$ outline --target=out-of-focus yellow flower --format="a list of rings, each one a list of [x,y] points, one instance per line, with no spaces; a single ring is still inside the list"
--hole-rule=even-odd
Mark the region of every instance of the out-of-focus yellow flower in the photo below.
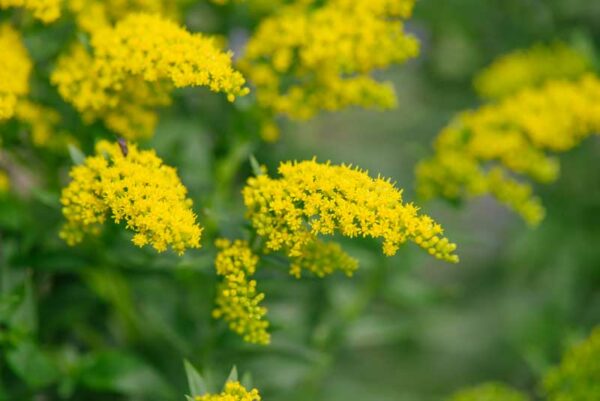
[[[215,266],[218,275],[224,277],[224,281],[219,287],[216,300],[216,307],[212,314],[216,318],[221,318],[228,322],[230,329],[240,335],[247,342],[266,345],[270,342],[270,335],[267,330],[269,323],[265,318],[267,311],[265,307],[260,305],[264,298],[264,294],[257,291],[257,282],[250,278],[255,274],[258,257],[254,255],[246,242],[238,239],[233,243],[225,239],[216,240],[216,245],[219,250],[215,260]]]
[[[0,121],[11,118],[14,114],[18,99],[29,92],[29,78],[32,68],[32,64],[27,51],[22,42],[21,35],[8,24],[0,25]]]
[[[231,67],[231,54],[220,51],[210,38],[197,34],[192,34],[176,24],[157,15],[140,13],[130,15],[112,27],[102,27],[93,32],[91,41],[92,55],[81,45],[73,46],[70,52],[59,59],[56,70],[52,73],[51,80],[56,85],[61,96],[79,110],[88,121],[102,119],[108,127],[124,137],[132,139],[152,136],[157,117],[154,108],[170,103],[170,87],[205,86],[216,92],[224,92],[230,101],[247,93],[242,75]]]
[[[170,0],[68,0],[68,9],[75,14],[77,23],[80,29],[86,32],[91,33],[95,32],[97,29],[111,25],[124,18],[131,13],[142,12],[153,13],[162,15],[172,19],[178,19],[178,1]]]
[[[600,326],[596,326],[589,338],[576,345],[565,354],[560,365],[550,371],[545,378],[543,384],[544,393],[548,401],[590,401],[600,399]]]
[[[338,270],[351,277],[358,267],[358,261],[344,252],[339,244],[334,242],[324,242],[320,240],[315,240],[306,245],[303,250],[302,254],[291,259],[290,270],[290,274],[297,278],[301,277],[303,271],[307,271],[312,273],[321,278],[331,274]]]
[[[261,401],[260,395],[257,389],[253,389],[249,391],[238,381],[228,381],[225,385],[224,390],[219,394],[212,394],[198,395],[194,397],[194,401]]]
[[[410,16],[414,0],[330,0],[323,2],[304,0],[282,8],[275,14],[263,20],[248,44],[244,55],[239,64],[256,88],[257,102],[272,115],[279,113],[295,119],[307,119],[322,110],[333,111],[350,106],[389,108],[394,106],[396,102],[393,86],[387,82],[379,82],[370,75],[372,71],[384,68],[416,56],[418,52],[418,41],[403,31],[402,20]]]
[[[33,12],[34,17],[45,23],[49,23],[54,21],[60,17],[61,13],[61,6],[62,0],[0,0],[0,8],[21,7]]]
[[[530,399],[526,394],[499,383],[486,383],[470,388],[461,390],[457,392],[449,398],[449,401],[526,401]]]
[[[60,128],[61,116],[56,110],[26,99],[18,102],[15,111],[15,118],[22,123],[29,127],[30,140],[33,145],[39,147],[49,148],[57,150],[66,150],[68,144],[76,142],[74,138],[68,133]]]
[[[454,253],[456,246],[443,237],[443,228],[428,216],[418,214],[418,208],[412,204],[402,202],[402,192],[387,180],[380,177],[373,179],[366,172],[344,165],[319,164],[315,159],[310,161],[282,163],[279,168],[280,178],[270,178],[265,174],[250,178],[243,192],[248,217],[257,233],[266,239],[266,249],[272,251],[283,250],[292,259],[301,257],[320,235],[332,235],[337,232],[348,237],[362,237],[383,238],[383,254],[394,255],[401,244],[411,240],[437,258],[456,263],[459,259]]]
[[[548,153],[569,151],[591,135],[600,133],[600,79],[588,73],[576,81],[564,80],[549,81],[541,87],[523,90],[500,101],[460,115],[443,130],[435,142],[435,156],[420,163],[417,168],[418,192],[425,198],[442,196],[453,199],[489,193],[518,212],[529,224],[536,224],[543,218],[544,212],[539,200],[534,196],[530,185],[515,180],[512,176],[516,174],[523,175],[540,182],[551,182],[557,178],[559,171],[558,160]]]
[[[83,240],[84,235],[97,233],[109,214],[117,224],[124,220],[126,227],[136,232],[131,241],[138,246],[151,245],[159,252],[165,251],[168,246],[181,255],[186,248],[200,248],[201,229],[196,222],[196,217],[191,209],[192,201],[187,197],[187,190],[180,181],[174,168],[164,165],[161,159],[157,157],[154,151],[139,151],[135,145],[129,145],[126,157],[119,146],[102,140],[96,147],[97,155],[86,158],[85,163],[74,167],[70,173],[72,180],[62,193],[63,213],[67,221],[59,235],[71,246]]]
[[[10,189],[10,179],[6,173],[5,171],[0,170],[0,194],[8,192]]]
[[[562,43],[555,43],[551,45],[538,45],[528,49],[520,50],[501,56],[475,78],[474,85],[480,96],[491,99],[503,97],[516,92],[524,88],[537,86],[549,80],[558,79],[575,79],[591,69],[592,64],[588,57]]]

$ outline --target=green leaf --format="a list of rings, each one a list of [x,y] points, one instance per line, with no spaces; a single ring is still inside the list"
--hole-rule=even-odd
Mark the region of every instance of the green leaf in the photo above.
[[[236,366],[234,365],[226,381],[227,382],[234,382],[238,381],[238,372]]]
[[[253,380],[252,376],[250,372],[245,372],[242,376],[240,383],[247,389],[250,389],[254,387],[253,384]]]
[[[71,158],[74,164],[79,165],[84,163],[85,161],[86,156],[85,155],[79,148],[72,144],[68,144],[68,150]]]
[[[260,165],[252,153],[249,157],[249,161],[254,175],[257,176],[259,176],[263,174],[263,172]]]
[[[8,351],[6,357],[7,362],[13,372],[18,376],[32,388],[40,388],[48,385],[54,382],[58,376],[58,370],[49,357],[34,343],[30,341],[22,341],[13,349]]]
[[[208,393],[208,388],[206,382],[202,376],[194,367],[188,360],[184,360],[184,364],[188,382],[190,394],[192,394],[192,396],[201,395]]]

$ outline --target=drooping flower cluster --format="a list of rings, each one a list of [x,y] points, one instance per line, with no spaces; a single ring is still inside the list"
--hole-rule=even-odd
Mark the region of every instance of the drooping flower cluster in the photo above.
[[[96,155],[86,158],[84,163],[74,167],[70,173],[72,180],[62,193],[61,200],[64,215],[67,220],[59,235],[70,245],[81,242],[85,234],[96,234],[109,215],[118,223],[124,221],[127,227],[135,232],[132,241],[137,246],[151,245],[159,252],[165,251],[168,246],[181,255],[186,248],[200,248],[201,229],[196,222],[196,217],[191,208],[192,201],[186,197],[187,191],[180,181],[174,168],[164,165],[161,159],[157,157],[154,151],[138,150],[135,145],[129,145],[127,151],[123,152],[120,145],[102,141],[96,145]]]
[[[528,49],[518,50],[500,57],[478,75],[474,81],[475,88],[480,96],[490,99],[497,99],[516,92],[526,87],[534,87],[552,79],[571,79],[579,77],[591,69],[592,63],[588,57],[563,43],[558,42],[551,45],[538,45]]]
[[[595,75],[587,74],[576,80],[552,80],[538,88],[527,88],[498,102],[483,106],[477,110],[461,114],[444,129],[436,140],[434,157],[420,163],[417,168],[418,190],[423,197],[429,198],[441,195],[453,199],[490,193],[516,211],[530,224],[537,224],[543,217],[544,212],[540,202],[534,195],[530,184],[516,180],[512,175],[519,174],[540,182],[549,182],[556,179],[559,169],[558,161],[548,152],[563,152],[571,149],[591,135],[600,133],[600,81]]]
[[[82,45],[75,45],[68,54],[60,58],[51,78],[63,98],[70,103],[90,121],[101,118],[109,128],[127,138],[141,138],[151,136],[156,122],[155,108],[170,103],[170,87],[207,86],[213,91],[225,93],[230,101],[247,93],[242,75],[231,67],[231,54],[220,51],[211,38],[190,33],[178,25],[155,14],[130,14],[113,27],[101,27],[92,33],[91,43],[92,51],[91,55]]]
[[[29,93],[29,78],[32,68],[32,64],[27,51],[22,42],[21,35],[8,24],[0,25],[0,121],[11,118],[14,114],[18,99]]]
[[[308,271],[321,278],[334,273],[336,271],[340,271],[351,277],[358,267],[358,261],[344,252],[339,244],[335,242],[325,242],[318,239],[307,244],[304,248],[302,254],[291,259],[290,268],[290,274],[297,278],[301,277],[303,271]]]
[[[530,399],[526,394],[499,383],[486,383],[470,388],[458,391],[448,399],[450,401],[526,401]]]
[[[54,21],[60,17],[61,13],[61,6],[62,0],[0,0],[0,9],[3,9],[11,7],[21,7],[33,12],[34,17],[45,23],[49,23]]]
[[[367,237],[383,239],[383,252],[387,255],[394,255],[401,244],[411,240],[437,258],[452,262],[459,261],[454,252],[456,246],[443,237],[443,229],[428,216],[418,214],[418,208],[412,204],[402,202],[402,192],[387,180],[380,177],[373,179],[364,171],[344,165],[319,164],[315,159],[310,161],[282,163],[279,168],[280,178],[270,178],[265,174],[250,178],[243,192],[248,217],[257,233],[266,240],[266,249],[272,251],[282,250],[292,259],[302,257],[320,235],[332,235],[337,232],[346,237]]]
[[[216,300],[216,307],[212,314],[216,318],[222,318],[227,321],[231,330],[243,337],[244,341],[259,344],[268,344],[270,340],[270,335],[267,331],[269,323],[265,318],[267,311],[265,307],[260,305],[264,298],[264,293],[257,292],[257,282],[250,278],[255,274],[258,257],[252,253],[246,241],[238,240],[233,242],[223,239],[218,239],[216,245],[219,250],[215,260],[215,267],[218,274],[225,279],[219,287]]]
[[[544,392],[548,401],[590,401],[600,399],[600,326],[597,326],[588,338],[575,346],[566,353],[559,366],[551,370],[545,378],[543,385]]]
[[[228,381],[225,385],[225,387],[220,394],[214,394],[196,395],[194,398],[195,401],[261,401],[261,397],[257,389],[253,389],[249,391],[238,381]]]
[[[307,119],[322,110],[335,111],[350,106],[389,108],[395,105],[395,96],[392,84],[375,80],[371,75],[372,70],[382,69],[416,56],[418,52],[418,40],[404,32],[401,21],[410,17],[414,0],[329,0],[322,2],[310,0],[301,0],[281,8],[279,12],[263,20],[248,44],[245,53],[239,65],[256,87],[256,93],[258,104],[270,113],[282,114],[295,119]]]

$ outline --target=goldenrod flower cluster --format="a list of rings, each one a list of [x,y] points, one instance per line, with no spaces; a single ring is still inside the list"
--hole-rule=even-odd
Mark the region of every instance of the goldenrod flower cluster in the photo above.
[[[560,365],[549,372],[545,379],[543,384],[544,392],[548,401],[590,401],[600,399],[600,326],[597,326],[588,338],[575,346],[566,353]]]
[[[563,43],[558,42],[551,45],[538,45],[528,49],[518,50],[500,57],[478,75],[474,81],[475,88],[480,96],[491,99],[500,98],[518,91],[526,87],[534,87],[552,79],[571,79],[579,77],[591,69],[592,63],[588,57]]]
[[[180,255],[187,248],[200,248],[201,229],[196,222],[196,217],[191,208],[192,201],[186,197],[187,191],[180,181],[174,168],[164,165],[161,159],[156,156],[155,152],[138,150],[135,145],[129,145],[126,156],[118,144],[101,141],[96,146],[96,155],[87,157],[84,164],[76,166],[70,172],[72,180],[62,193],[61,200],[64,215],[67,221],[59,235],[71,246],[83,240],[84,235],[97,233],[109,214],[116,223],[125,222],[127,228],[136,232],[131,242],[140,247],[150,243],[158,252],[165,251],[169,246]]]
[[[499,383],[487,383],[459,391],[449,398],[449,401],[526,401],[530,399],[526,394]]]
[[[129,15],[114,26],[100,28],[92,33],[91,43],[92,51],[91,55],[82,45],[75,45],[68,54],[60,58],[51,78],[63,98],[69,102],[89,120],[102,119],[108,127],[126,138],[141,138],[151,136],[156,122],[155,107],[168,104],[170,87],[205,86],[216,92],[224,92],[232,102],[236,96],[244,95],[249,91],[244,86],[244,77],[231,67],[231,54],[220,51],[211,38],[190,33],[178,25],[155,14],[138,13]]]
[[[228,381],[225,385],[224,390],[219,394],[212,394],[198,395],[194,397],[194,401],[261,401],[260,395],[257,389],[253,389],[249,391],[238,381]]]
[[[126,17],[127,15],[138,12],[145,12],[154,14],[158,14],[174,19],[178,17],[177,6],[178,1],[168,0],[68,0],[68,8],[76,17],[76,22],[80,29],[91,34],[100,28],[109,26]]]
[[[358,269],[358,261],[344,252],[339,244],[334,242],[325,242],[318,239],[307,244],[304,248],[302,254],[291,259],[290,270],[290,274],[297,278],[301,277],[303,271],[308,271],[321,278],[334,273],[336,271],[340,271],[350,277]]]
[[[283,250],[292,259],[301,257],[320,235],[332,235],[337,232],[346,237],[367,237],[383,239],[383,254],[394,255],[401,244],[411,240],[437,258],[455,263],[459,259],[454,253],[456,246],[443,236],[443,228],[428,216],[418,214],[418,208],[412,204],[402,202],[402,192],[387,180],[380,177],[373,179],[364,171],[345,165],[336,166],[329,163],[321,164],[314,159],[310,161],[282,163],[279,168],[280,178],[270,178],[265,174],[250,178],[243,192],[248,217],[257,233],[266,239],[266,249],[272,251]]]
[[[402,20],[410,17],[414,0],[328,0],[321,2],[310,0],[299,0],[290,5],[283,7],[275,14],[263,20],[247,45],[245,53],[239,64],[255,87],[258,104],[271,113],[279,113],[295,119],[307,119],[322,110],[333,111],[352,106],[387,108],[393,107],[396,101],[392,84],[379,82],[370,75],[372,71],[390,66],[416,56],[418,52],[418,41],[403,30]]]
[[[32,64],[27,51],[23,44],[22,39],[20,34],[8,24],[0,25],[0,121],[11,118],[14,114],[18,99],[29,93],[29,78],[32,68]]]
[[[476,110],[461,114],[442,131],[435,143],[435,156],[419,164],[417,168],[418,190],[423,197],[429,198],[440,195],[453,199],[490,193],[516,211],[530,224],[537,224],[543,217],[543,207],[534,195],[530,184],[515,180],[514,174],[523,175],[540,182],[549,182],[555,180],[559,171],[558,161],[549,153],[569,151],[590,135],[600,133],[600,81],[595,75],[587,74],[576,80],[552,80],[539,87],[527,88],[496,103],[485,105]]]
[[[212,314],[216,318],[222,318],[228,322],[230,329],[243,337],[244,341],[259,344],[268,344],[270,340],[270,335],[267,331],[269,323],[265,318],[267,312],[266,308],[260,305],[264,298],[264,293],[257,292],[257,282],[250,278],[255,274],[258,257],[253,254],[246,241],[237,240],[232,243],[224,239],[218,239],[216,245],[219,250],[215,260],[215,267],[218,275],[224,277],[224,281],[219,287],[216,302],[216,307]]]
[[[33,12],[34,17],[45,23],[49,23],[54,21],[60,17],[62,0],[0,0],[0,9],[3,9],[11,7],[21,7]]]

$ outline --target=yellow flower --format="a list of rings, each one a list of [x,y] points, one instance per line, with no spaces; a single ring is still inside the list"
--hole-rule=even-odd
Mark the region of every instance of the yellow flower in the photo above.
[[[590,401],[600,399],[600,326],[596,326],[589,337],[572,348],[565,354],[559,366],[552,369],[545,378],[543,384],[544,393],[548,401]]]
[[[205,86],[216,92],[224,92],[232,102],[236,96],[244,95],[249,91],[244,86],[244,77],[231,67],[231,54],[220,51],[211,38],[190,33],[180,26],[157,15],[140,13],[131,14],[112,27],[102,27],[93,32],[91,40],[92,55],[81,45],[73,46],[70,52],[59,59],[56,70],[52,73],[51,80],[56,85],[61,96],[81,112],[86,120],[102,119],[108,127],[126,138],[144,138],[152,135],[156,121],[155,108],[170,103],[170,87]]]
[[[22,42],[21,35],[8,24],[0,25],[0,121],[11,118],[14,114],[18,99],[29,92],[29,78],[32,68],[32,64],[27,51]]]
[[[54,21],[60,17],[62,0],[0,0],[0,9],[11,7],[22,7],[33,12],[34,17],[45,23],[49,23]]]
[[[225,385],[224,390],[219,394],[214,394],[196,395],[194,398],[195,401],[261,401],[260,395],[257,389],[253,389],[249,391],[238,381],[228,381]]]
[[[331,0],[323,2],[309,1],[300,1],[282,8],[279,12],[263,20],[248,44],[245,53],[239,65],[256,87],[257,102],[270,113],[280,113],[295,119],[307,119],[322,110],[331,111],[339,110],[349,106],[388,108],[395,106],[396,101],[392,83],[376,81],[371,75],[372,71],[405,61],[418,54],[418,43],[415,38],[405,33],[401,21],[410,16],[414,0]]]
[[[267,312],[266,308],[260,305],[265,295],[257,291],[255,280],[249,279],[255,274],[258,257],[254,255],[245,241],[237,240],[232,243],[225,239],[216,240],[216,245],[219,250],[215,260],[215,267],[218,275],[224,277],[224,281],[219,287],[216,300],[216,307],[212,314],[214,318],[223,318],[229,325],[230,329],[242,337],[247,342],[266,345],[270,342],[270,335],[267,331],[269,323],[265,318]]]
[[[164,165],[153,151],[139,151],[135,145],[129,145],[126,157],[118,145],[101,140],[96,147],[97,155],[86,158],[85,163],[74,167],[70,173],[72,180],[62,193],[63,213],[67,221],[60,233],[61,238],[71,245],[81,242],[85,234],[93,234],[97,233],[109,214],[116,223],[125,222],[127,228],[136,232],[131,242],[140,247],[150,243],[158,252],[165,251],[169,245],[180,255],[187,248],[200,248],[201,229],[196,222],[196,217],[191,208],[192,201],[186,197],[187,191],[180,181],[174,168]]]
[[[500,383],[485,383],[474,387],[465,389],[459,391],[449,398],[449,401],[526,401],[530,398],[525,394]]]
[[[461,114],[444,129],[436,140],[434,157],[420,163],[417,168],[418,191],[425,199],[440,195],[452,199],[459,199],[465,196],[477,196],[489,193],[518,212],[529,224],[536,224],[543,218],[544,212],[540,202],[534,195],[530,185],[511,178],[516,174],[525,176],[540,182],[551,182],[557,178],[559,171],[558,160],[550,153],[568,151],[591,135],[600,133],[600,80],[595,76],[588,74],[575,81],[567,80],[548,81],[544,86],[525,89],[498,102],[483,106],[479,109]]]
[[[271,178],[264,174],[250,179],[243,191],[248,217],[257,233],[266,239],[266,249],[271,251],[284,250],[291,259],[301,257],[320,235],[332,235],[337,232],[348,237],[362,237],[383,238],[383,254],[394,255],[401,244],[411,240],[437,258],[457,263],[458,258],[454,253],[456,246],[442,236],[443,229],[428,216],[418,214],[418,208],[412,204],[402,202],[402,192],[387,180],[380,177],[373,179],[366,172],[344,165],[319,164],[315,159],[310,161],[282,163],[279,168],[280,178]]]
[[[591,69],[592,63],[588,57],[562,43],[555,43],[551,45],[537,45],[529,49],[520,50],[501,56],[475,78],[475,87],[480,96],[487,98],[499,98],[516,92],[527,87],[537,86],[549,80],[563,78],[568,79],[577,78]]]
[[[76,142],[74,138],[68,133],[60,128],[61,118],[60,114],[52,108],[27,100],[23,100],[17,103],[15,110],[15,118],[22,123],[26,124],[30,129],[30,138],[33,145],[40,147],[44,147],[59,150],[66,150],[67,144]]]
[[[290,274],[297,278],[301,277],[303,270],[308,271],[314,274],[318,277],[323,277],[331,274],[338,270],[351,277],[358,267],[358,261],[344,252],[339,244],[334,242],[324,242],[319,240],[315,240],[307,244],[303,250],[302,254],[291,259],[290,270]]]
[[[0,194],[8,192],[10,189],[10,179],[5,171],[0,170]]]

